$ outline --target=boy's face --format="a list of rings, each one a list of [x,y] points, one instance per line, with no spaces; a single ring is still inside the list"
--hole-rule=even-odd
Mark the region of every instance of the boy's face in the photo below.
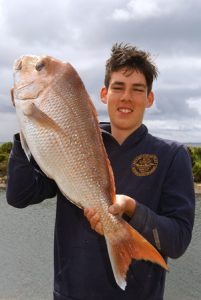
[[[153,104],[154,96],[152,92],[147,95],[147,85],[146,80],[143,74],[134,70],[134,71],[127,70],[126,72],[125,68],[119,70],[112,73],[108,89],[104,86],[101,91],[101,101],[107,104],[108,112],[110,119],[111,125],[111,129],[120,130],[125,130],[129,134],[136,130],[142,123],[145,109]]]

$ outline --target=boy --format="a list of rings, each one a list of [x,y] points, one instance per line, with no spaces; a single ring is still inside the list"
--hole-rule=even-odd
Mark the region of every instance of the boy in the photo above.
[[[101,90],[101,100],[107,105],[110,122],[100,124],[105,147],[113,169],[116,187],[117,197],[116,203],[109,208],[110,213],[122,215],[138,231],[161,252],[165,259],[169,257],[176,258],[182,255],[190,243],[194,218],[194,192],[190,158],[184,146],[175,142],[159,139],[149,134],[146,126],[142,124],[145,110],[153,105],[154,95],[152,91],[152,82],[157,76],[157,69],[151,61],[149,54],[129,45],[117,44],[112,47],[112,54],[106,64],[105,85]],[[132,261],[127,277],[127,286],[125,291],[121,290],[116,283],[112,272],[104,239],[102,235],[102,228],[97,212],[90,209],[81,210],[65,199],[54,182],[41,173],[34,161],[29,163],[21,147],[19,136],[15,136],[14,144],[9,162],[7,196],[8,203],[16,207],[22,208],[28,205],[38,203],[57,194],[57,208],[55,230],[55,257],[54,300],[68,300],[72,299],[89,300],[118,300],[122,299],[131,300],[163,300],[165,277],[165,270],[159,266],[149,262],[141,261]]]

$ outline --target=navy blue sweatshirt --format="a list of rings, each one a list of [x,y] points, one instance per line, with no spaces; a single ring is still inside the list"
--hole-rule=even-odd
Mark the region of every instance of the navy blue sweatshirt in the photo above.
[[[127,275],[127,286],[125,291],[121,290],[115,282],[108,255],[104,238],[91,229],[89,223],[83,215],[83,211],[67,200],[58,189],[56,183],[45,176],[41,171],[33,159],[29,163],[20,144],[19,138],[15,137],[9,161],[8,173],[7,200],[10,205],[21,208],[34,204],[57,195],[57,205],[55,229],[54,266],[54,300],[112,300],[163,300],[166,271],[156,264],[142,261],[133,261]],[[110,133],[110,124],[101,124],[103,140],[113,169],[117,194],[125,194],[137,200],[137,206],[133,217],[126,220],[158,249],[167,261],[167,257],[176,258],[182,255],[190,243],[194,219],[195,199],[190,157],[185,147],[178,143],[154,137],[148,133],[147,128],[143,125],[132,134],[120,146]]]

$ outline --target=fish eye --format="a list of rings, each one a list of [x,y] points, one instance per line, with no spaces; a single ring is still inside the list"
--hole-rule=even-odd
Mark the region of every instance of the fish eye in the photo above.
[[[36,64],[35,69],[38,71],[40,71],[44,68],[45,64],[44,62],[40,62]]]

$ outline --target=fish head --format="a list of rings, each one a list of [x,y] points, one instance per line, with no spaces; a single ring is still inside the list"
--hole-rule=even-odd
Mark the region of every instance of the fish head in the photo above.
[[[14,62],[13,70],[14,76],[14,98],[21,100],[33,100],[39,97],[42,92],[50,85],[52,81],[56,79],[56,77],[60,76],[65,68],[66,63],[55,59],[49,56],[24,55],[26,56],[22,56]]]

